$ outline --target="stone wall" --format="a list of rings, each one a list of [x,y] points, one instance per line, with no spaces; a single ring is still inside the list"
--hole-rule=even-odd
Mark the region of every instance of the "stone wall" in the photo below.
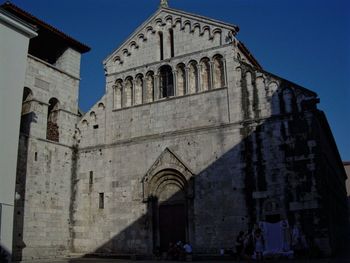
[[[216,160],[222,158],[228,160],[237,156],[240,150],[239,144],[240,140],[239,130],[232,127],[222,127],[218,126],[206,129],[183,131],[176,134],[149,136],[114,145],[88,150],[80,150],[79,159],[77,192],[81,193],[77,197],[77,210],[74,217],[76,221],[74,247],[77,252],[106,251],[117,253],[136,253],[149,254],[152,250],[152,231],[147,204],[142,203],[142,186],[141,181],[151,166],[167,147],[182,159],[195,174],[195,187],[194,210],[196,220],[193,222],[197,234],[193,243],[197,249],[217,248],[221,244],[228,246],[237,231],[245,226],[245,212],[243,188],[239,163],[228,166],[225,160]],[[105,199],[105,209],[99,209],[99,193],[104,193]],[[214,225],[215,220],[221,221],[225,217],[225,224]],[[91,171],[93,175],[93,184],[89,184]],[[231,226],[231,235],[224,235]],[[209,245],[206,240],[209,236],[212,240]],[[223,207],[214,206],[218,201]],[[205,234],[199,234],[205,229]],[[230,190],[236,188],[235,192]]]
[[[113,93],[107,93],[103,100],[107,107],[97,115],[97,105],[86,115],[78,126],[80,139],[77,192],[84,194],[77,196],[74,233],[74,251],[85,253],[97,252],[150,254],[153,248],[155,236],[152,221],[152,204],[144,199],[145,177],[154,166],[163,163],[163,169],[174,167],[171,158],[166,161],[160,157],[168,149],[182,160],[189,171],[193,172],[194,198],[187,200],[189,221],[187,237],[194,246],[196,253],[215,253],[220,247],[230,248],[236,234],[241,230],[246,230],[258,221],[268,220],[269,216],[277,215],[293,224],[301,222],[310,242],[315,243],[325,251],[329,251],[329,240],[323,237],[322,231],[327,231],[317,198],[318,194],[313,176],[315,169],[314,148],[317,143],[310,130],[312,115],[309,111],[313,109],[316,94],[264,71],[258,70],[245,63],[231,59],[228,50],[225,57],[227,85],[223,88],[170,98],[116,110],[113,109]],[[95,115],[105,129],[97,131],[105,136],[104,142],[88,124]],[[318,225],[318,230],[311,233],[306,230],[310,224]],[[99,209],[99,200],[103,192],[105,207]],[[312,216],[317,216],[319,221],[314,221]]]
[[[74,137],[75,126],[78,120],[78,97],[79,79],[72,75],[78,72],[71,72],[70,65],[80,65],[80,55],[68,55],[68,50],[61,61],[66,63],[67,68],[55,66],[29,55],[27,61],[27,68],[25,84],[27,96],[22,106],[21,133],[18,156],[16,190],[21,198],[16,202],[15,215],[15,236],[14,247],[16,260],[28,260],[42,258],[51,258],[67,256],[70,251],[72,238],[70,229],[72,204],[71,195],[72,178],[75,172]],[[48,117],[49,111],[55,114]]]
[[[20,138],[20,147],[18,165],[16,191],[21,197],[16,203],[15,214],[14,241],[15,259],[29,260],[33,259],[62,257],[67,255],[70,250],[70,242],[71,238],[69,233],[70,215],[72,165],[73,161],[72,148],[60,144],[39,139],[28,137],[23,134]]]
[[[77,103],[79,84],[79,79],[55,67],[32,56],[29,56],[27,62],[27,66],[25,86],[31,90],[33,95],[29,101],[26,101],[27,107],[31,107],[32,119],[30,126],[30,135],[39,138],[46,138],[47,128],[48,109],[50,98],[56,98],[59,102],[57,121],[59,128],[60,137],[59,142],[68,145],[72,145],[72,135],[75,130],[75,124],[78,119],[78,107]]]

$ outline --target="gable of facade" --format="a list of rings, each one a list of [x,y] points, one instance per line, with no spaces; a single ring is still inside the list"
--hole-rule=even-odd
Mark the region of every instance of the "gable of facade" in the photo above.
[[[176,10],[168,8],[161,8],[138,28],[121,46],[105,59],[104,63],[107,74],[119,72],[153,63],[157,61],[169,59],[174,57],[197,52],[231,43],[236,38],[234,37],[239,30],[237,26],[232,25]],[[195,45],[188,45],[192,43]]]

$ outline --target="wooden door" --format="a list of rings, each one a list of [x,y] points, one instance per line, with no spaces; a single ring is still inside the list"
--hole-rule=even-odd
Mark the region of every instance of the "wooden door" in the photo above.
[[[172,204],[170,205],[159,205],[159,227],[160,243],[160,247],[161,251],[168,251],[168,246],[170,242],[175,243],[179,241],[186,242],[186,210],[184,204]]]

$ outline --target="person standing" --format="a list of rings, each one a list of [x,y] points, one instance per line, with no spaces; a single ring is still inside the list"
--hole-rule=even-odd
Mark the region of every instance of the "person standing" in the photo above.
[[[259,228],[255,230],[254,235],[254,240],[255,250],[256,260],[258,261],[262,261],[263,259],[263,255],[265,244],[264,238],[262,234],[262,232],[260,228]]]
[[[244,232],[242,231],[240,231],[236,239],[235,247],[236,249],[237,258],[239,261],[242,257],[244,246]]]
[[[252,255],[254,254],[254,244],[253,237],[251,232],[249,232],[245,235],[244,240],[244,247],[243,252],[244,258],[248,261],[246,262],[251,262]]]

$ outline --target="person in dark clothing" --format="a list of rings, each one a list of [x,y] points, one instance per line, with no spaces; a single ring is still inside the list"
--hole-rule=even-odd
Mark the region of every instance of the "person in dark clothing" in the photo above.
[[[244,243],[244,232],[242,231],[240,231],[236,239],[236,243],[235,243],[237,258],[239,260],[241,259],[243,255]]]
[[[255,251],[253,236],[251,232],[249,232],[245,235],[244,242],[244,248],[243,250],[244,258],[247,259],[247,262],[251,262],[252,255],[254,254],[254,249]]]

